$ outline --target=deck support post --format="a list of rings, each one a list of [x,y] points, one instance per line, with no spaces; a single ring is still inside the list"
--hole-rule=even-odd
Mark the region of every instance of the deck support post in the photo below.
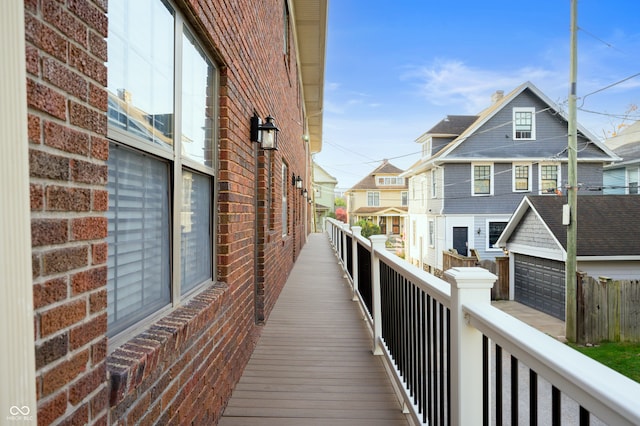
[[[374,355],[383,355],[382,340],[382,324],[381,303],[380,270],[380,261],[376,251],[386,250],[385,245],[387,238],[385,235],[373,235],[369,237],[371,244],[371,262],[372,308],[373,330],[373,346],[372,351]]]
[[[451,424],[461,425],[476,424],[483,416],[483,356],[483,334],[469,324],[463,309],[465,304],[490,304],[491,290],[497,277],[485,269],[477,267],[460,267],[451,269],[445,272],[445,278],[451,285],[451,379]]]

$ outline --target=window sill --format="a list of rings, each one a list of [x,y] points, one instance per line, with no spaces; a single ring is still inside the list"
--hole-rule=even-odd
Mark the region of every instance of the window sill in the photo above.
[[[107,369],[109,373],[110,387],[110,404],[112,408],[121,402],[130,394],[135,392],[142,383],[149,377],[156,377],[173,364],[193,341],[209,328],[224,306],[226,299],[230,296],[228,286],[223,283],[214,283],[183,305],[177,308],[150,326],[144,331],[114,350],[107,358]]]

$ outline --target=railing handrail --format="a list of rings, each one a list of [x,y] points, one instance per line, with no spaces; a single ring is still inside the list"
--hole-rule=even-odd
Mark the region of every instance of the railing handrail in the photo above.
[[[520,360],[528,367],[536,372],[588,410],[609,424],[640,424],[640,404],[638,404],[638,383],[592,359],[584,355],[567,345],[514,318],[510,315],[490,305],[464,305],[463,310],[468,316],[469,323],[497,344]],[[602,380],[607,376],[612,380]]]

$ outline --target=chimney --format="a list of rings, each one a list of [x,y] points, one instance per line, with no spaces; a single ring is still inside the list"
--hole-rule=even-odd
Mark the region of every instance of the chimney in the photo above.
[[[491,100],[492,104],[494,104],[499,101],[504,97],[504,91],[502,90],[497,90],[493,95],[492,93]]]

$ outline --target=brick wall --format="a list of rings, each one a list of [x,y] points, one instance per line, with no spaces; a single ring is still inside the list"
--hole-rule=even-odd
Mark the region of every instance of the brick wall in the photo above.
[[[303,176],[307,190],[312,190],[304,164],[308,160],[303,140],[302,104],[295,53],[282,54],[282,1],[242,1],[230,8],[220,1],[188,0],[176,2],[220,66],[219,139],[217,186],[217,282],[117,349],[107,346],[107,221],[104,215],[108,208],[107,171],[108,148],[107,131],[107,0],[25,0],[25,14],[32,237],[36,374],[39,424],[159,424],[176,423],[215,424],[246,364],[261,330],[255,323],[267,318],[305,241],[304,209],[309,207],[290,182],[291,173]],[[273,115],[280,130],[280,150],[265,154],[249,141],[250,117]],[[281,179],[282,161],[289,165],[289,235],[283,237]]]

